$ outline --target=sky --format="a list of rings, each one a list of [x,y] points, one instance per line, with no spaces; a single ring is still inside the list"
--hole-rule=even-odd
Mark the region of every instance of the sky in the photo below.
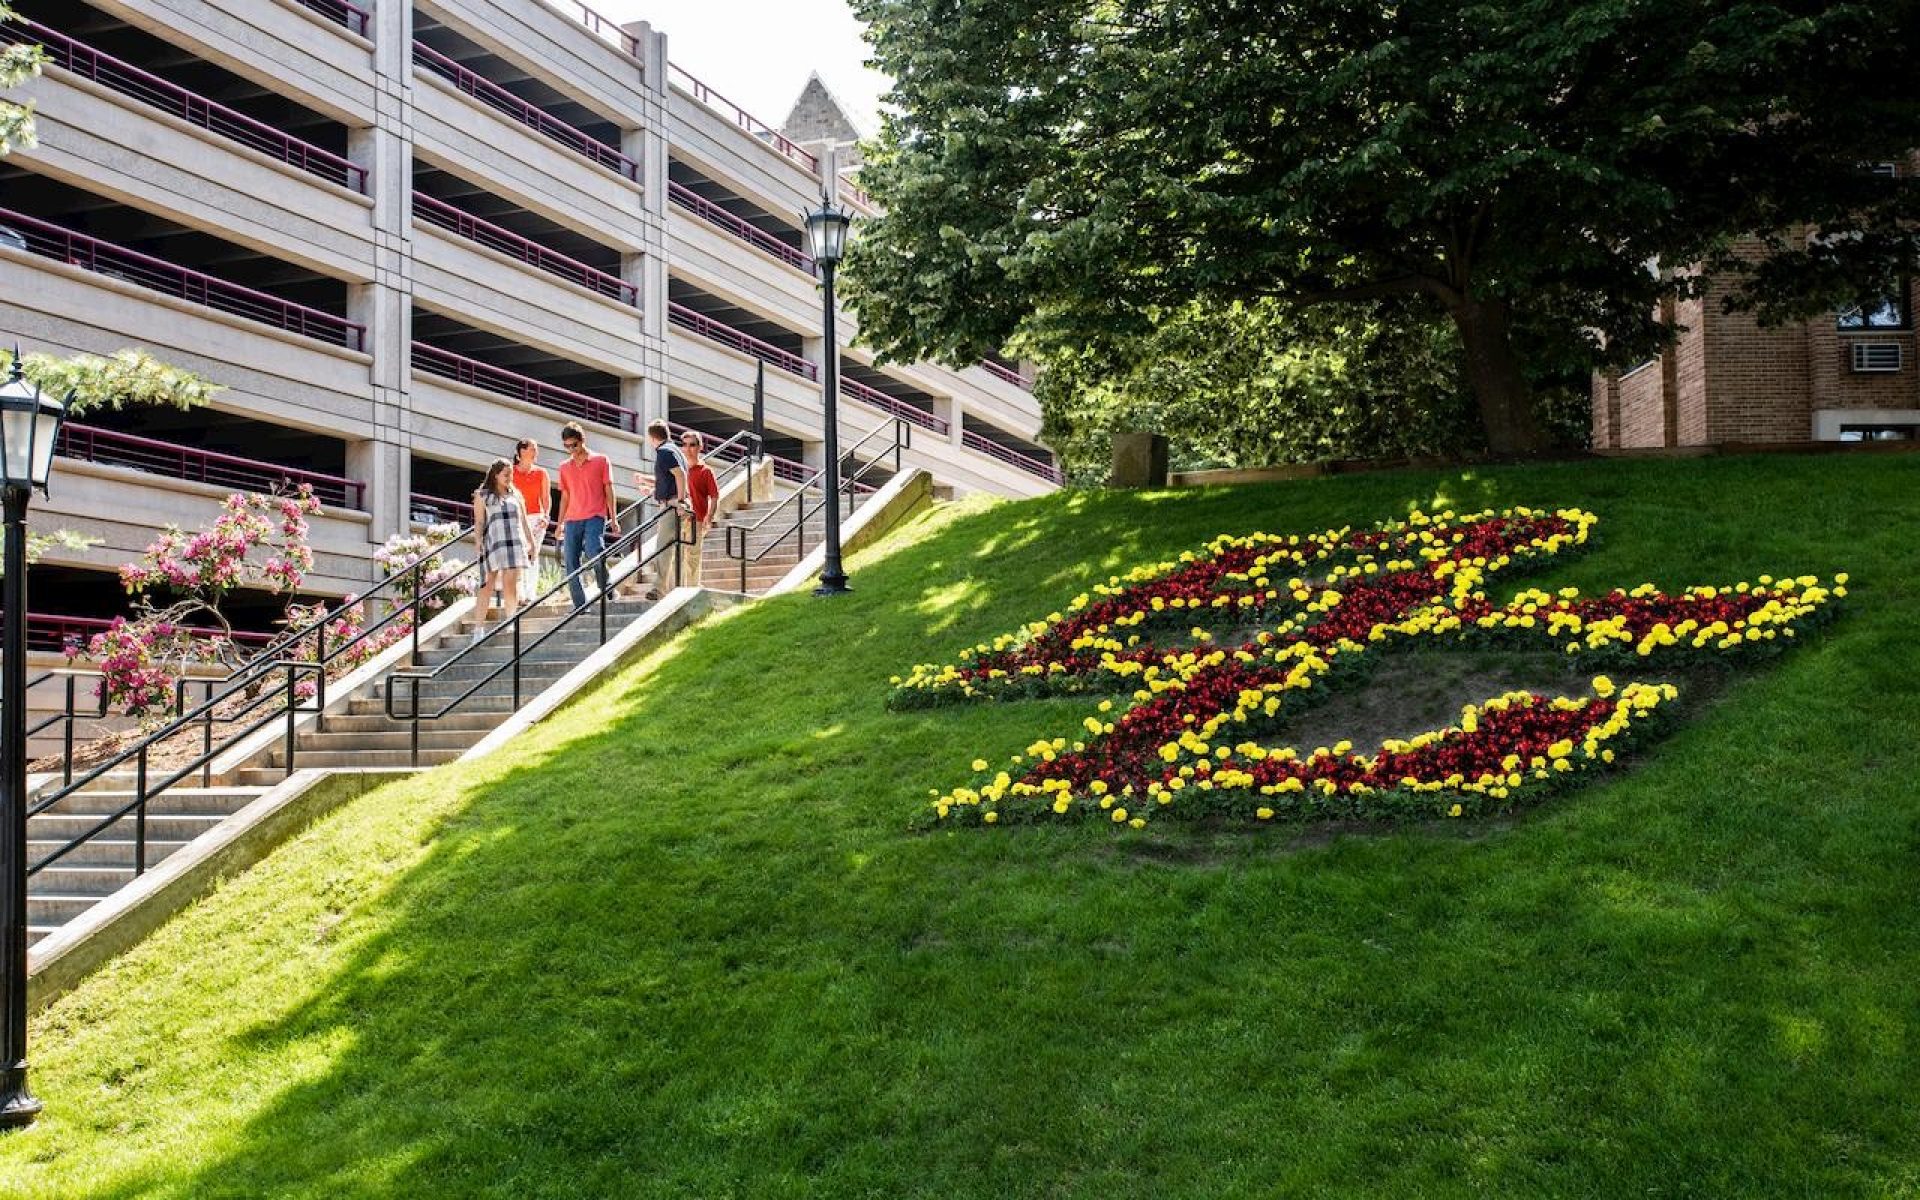
[[[877,134],[879,97],[889,84],[885,76],[864,66],[869,50],[861,35],[862,28],[844,0],[589,0],[591,7],[621,23],[644,19],[668,36],[668,54],[675,63],[767,124],[778,127],[813,71],[817,71],[848,112],[864,137]]]

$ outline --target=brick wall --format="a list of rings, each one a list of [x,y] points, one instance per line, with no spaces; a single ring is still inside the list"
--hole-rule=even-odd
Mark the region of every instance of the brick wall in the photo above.
[[[1620,438],[1618,445],[1622,448],[1643,448],[1664,446],[1664,407],[1662,363],[1657,360],[1621,377],[1618,384],[1620,401]]]
[[[1763,328],[1751,314],[1724,312],[1723,302],[1730,289],[1717,281],[1710,283],[1700,303],[1704,345],[1703,384],[1706,395],[1700,420],[1687,428],[1681,443],[1693,445],[1734,441],[1755,442],[1803,442],[1812,436],[1808,351],[1808,325]],[[1757,242],[1742,248],[1758,253]]]
[[[1910,413],[1920,410],[1920,335],[1913,327],[1920,302],[1920,280],[1912,280],[1905,297],[1909,329],[1840,331],[1832,314],[1791,326],[1763,329],[1751,315],[1723,311],[1728,287],[1711,281],[1702,297],[1664,305],[1661,318],[1682,330],[1661,360],[1624,376],[1595,375],[1592,391],[1595,448],[1634,448],[1738,442],[1798,442],[1815,437],[1815,411],[1870,410]],[[1904,365],[1898,373],[1857,374],[1850,369],[1851,345],[1861,340],[1897,342],[1903,347]],[[1901,169],[1920,173],[1920,151]],[[1757,255],[1760,243],[1752,239],[1740,249]],[[1899,416],[1885,419],[1909,424]]]

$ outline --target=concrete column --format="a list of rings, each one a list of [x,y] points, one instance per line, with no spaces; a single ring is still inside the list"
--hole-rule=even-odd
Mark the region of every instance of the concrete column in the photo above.
[[[375,518],[369,533],[370,540],[377,543],[405,529],[409,505],[411,456],[406,446],[392,441],[358,439],[346,443],[346,475],[365,484],[366,505]]]
[[[348,301],[354,320],[366,323],[372,363],[374,437],[348,446],[348,474],[367,481],[370,512],[369,540],[377,543],[409,527],[412,410],[410,362],[412,298],[412,156],[414,109],[412,86],[412,5],[385,1],[374,8],[375,74],[377,127],[350,132],[349,157],[369,168],[375,233],[374,282],[352,288]]]
[[[666,35],[642,20],[623,27],[634,39],[648,96],[636,127],[622,131],[623,152],[641,164],[642,197],[638,215],[645,252],[623,259],[623,277],[639,288],[642,347],[638,390],[633,403],[643,422],[668,418],[667,362],[669,237],[668,232],[668,64]]]

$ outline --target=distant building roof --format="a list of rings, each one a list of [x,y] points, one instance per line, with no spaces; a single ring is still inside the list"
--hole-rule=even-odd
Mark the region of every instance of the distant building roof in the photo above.
[[[812,73],[781,126],[780,133],[801,145],[814,142],[829,141],[847,146],[840,156],[843,168],[857,167],[861,160],[856,146],[862,135],[842,104],[826,85],[817,72]]]

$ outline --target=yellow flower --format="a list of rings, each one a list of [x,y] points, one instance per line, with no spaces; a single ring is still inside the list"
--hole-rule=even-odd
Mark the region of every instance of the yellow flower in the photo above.
[[[1121,823],[1128,821],[1128,810],[1123,807],[1112,809],[1111,817],[1114,822]]]
[[[1463,806],[1459,803],[1454,803],[1449,810],[1449,816],[1457,818],[1463,815]]]
[[[983,772],[988,769],[988,764],[986,760],[977,757],[971,764],[971,769],[975,772]]]
[[[983,816],[984,823],[991,824],[998,822],[998,814],[994,811],[988,811]]]
[[[1256,815],[1258,819],[1263,821],[1272,819],[1275,811],[1269,807],[1262,806],[1256,810]]]

